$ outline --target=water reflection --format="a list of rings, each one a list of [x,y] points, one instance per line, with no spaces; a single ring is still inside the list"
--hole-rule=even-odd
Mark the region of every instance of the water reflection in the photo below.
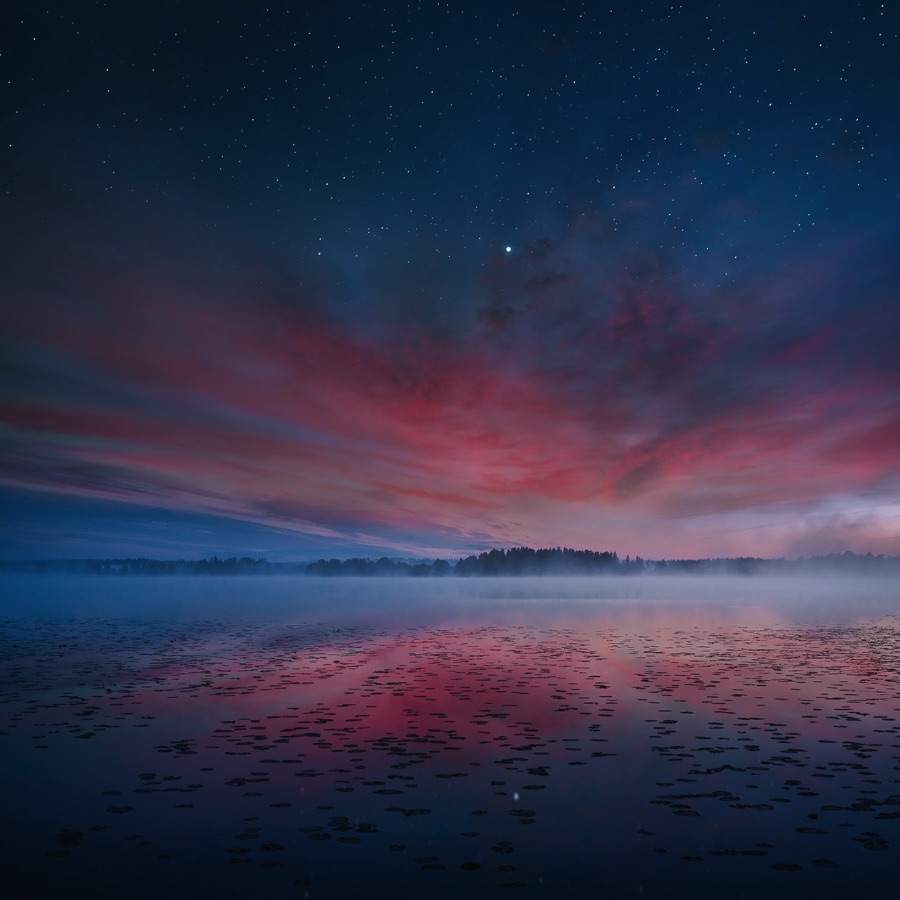
[[[510,584],[469,583],[467,596],[437,595],[419,617],[408,615],[411,594],[395,604],[340,592],[300,610],[280,596],[248,616],[143,616],[17,617],[4,623],[1,753],[9,777],[8,808],[23,810],[0,850],[5,869],[38,894],[72,896],[72,884],[88,885],[91,894],[344,897],[379,890],[395,896],[563,896],[672,896],[674,883],[697,896],[891,895],[900,817],[900,633],[889,595],[872,602],[877,616],[849,615],[839,602],[814,619],[804,604],[790,608],[733,597],[726,603],[645,598],[597,605],[574,593],[584,588],[565,580],[556,598],[510,593]]]

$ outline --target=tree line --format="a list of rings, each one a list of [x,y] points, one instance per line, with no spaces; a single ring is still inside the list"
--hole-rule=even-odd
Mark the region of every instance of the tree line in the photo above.
[[[220,558],[216,556],[200,560],[157,560],[144,558],[16,561],[0,561],[0,573],[38,574],[135,575],[247,575],[300,574],[323,577],[348,576],[474,577],[493,576],[692,574],[763,575],[818,572],[852,574],[900,574],[900,557],[847,552],[795,559],[740,558],[645,560],[639,556],[620,558],[616,552],[579,550],[564,547],[536,549],[525,547],[494,549],[456,560],[410,561],[387,558],[320,559],[311,563],[269,562],[264,558],[236,557]]]

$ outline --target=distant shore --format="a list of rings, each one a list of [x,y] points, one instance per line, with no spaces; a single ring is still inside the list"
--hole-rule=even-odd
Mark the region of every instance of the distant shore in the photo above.
[[[97,559],[0,560],[0,574],[133,576],[198,575],[299,575],[317,577],[480,577],[488,576],[633,575],[637,576],[666,574],[755,576],[801,574],[900,575],[900,557],[847,552],[793,559],[729,558],[646,560],[639,556],[620,558],[617,553],[563,548],[534,549],[522,547],[505,550],[495,549],[455,560],[378,558],[321,559],[304,562],[270,562],[263,558],[241,557],[165,560],[143,558]]]

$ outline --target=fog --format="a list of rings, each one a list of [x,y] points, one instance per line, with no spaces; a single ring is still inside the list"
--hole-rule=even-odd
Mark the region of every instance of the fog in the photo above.
[[[556,617],[621,618],[630,611],[648,613],[665,609],[680,614],[744,616],[757,623],[768,616],[778,621],[829,622],[845,623],[900,612],[900,585],[890,577],[793,576],[779,577],[704,576],[590,577],[358,578],[327,579],[298,576],[164,576],[158,577],[120,576],[7,575],[0,577],[0,618],[52,617],[201,618],[341,622],[359,620],[374,624],[431,624],[470,618],[499,622],[511,617],[542,621]]]

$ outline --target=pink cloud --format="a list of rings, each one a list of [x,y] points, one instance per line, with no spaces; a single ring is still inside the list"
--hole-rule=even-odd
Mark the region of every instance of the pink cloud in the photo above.
[[[883,385],[865,367],[845,370],[845,379],[822,382],[821,358],[841,342],[841,328],[830,322],[806,333],[788,332],[772,346],[773,327],[754,313],[823,288],[830,269],[821,259],[784,271],[763,300],[725,297],[742,311],[725,329],[718,315],[689,300],[678,277],[661,279],[651,257],[629,274],[588,254],[574,238],[570,246],[537,245],[519,265],[499,260],[486,278],[489,301],[468,330],[441,340],[409,326],[371,330],[310,308],[297,313],[258,289],[211,297],[161,282],[157,286],[102,279],[77,315],[39,316],[19,309],[9,325],[22,344],[51,349],[69,377],[49,390],[34,389],[0,408],[0,421],[16,431],[18,446],[41,446],[42,463],[19,468],[16,483],[39,487],[53,475],[55,489],[103,493],[104,471],[116,496],[128,495],[130,479],[136,501],[208,510],[304,529],[368,534],[387,543],[397,530],[491,536],[506,543],[615,545],[617,533],[661,547],[696,541],[679,520],[732,514],[738,527],[745,511],[790,502],[812,507],[827,497],[861,491],[897,473],[898,420],[884,406]],[[751,534],[743,546],[763,546]]]

